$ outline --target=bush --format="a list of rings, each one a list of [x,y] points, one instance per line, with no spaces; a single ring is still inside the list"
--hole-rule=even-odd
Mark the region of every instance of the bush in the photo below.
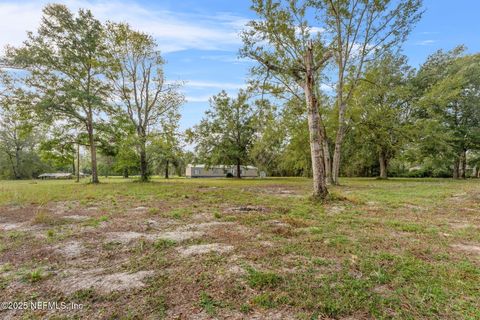
[[[228,172],[226,175],[227,178],[233,178],[234,177],[232,173]]]

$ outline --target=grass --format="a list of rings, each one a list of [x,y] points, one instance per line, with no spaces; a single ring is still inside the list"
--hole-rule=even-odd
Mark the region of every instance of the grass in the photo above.
[[[213,317],[239,319],[252,317],[265,318],[274,313],[279,318],[318,319],[324,318],[429,319],[480,319],[480,180],[457,181],[448,179],[342,179],[342,186],[332,187],[330,199],[322,204],[309,200],[310,180],[301,178],[237,179],[153,179],[152,183],[142,184],[118,178],[110,178],[97,185],[67,181],[40,181],[35,184],[25,181],[0,181],[0,223],[13,223],[22,226],[0,232],[0,301],[31,299],[32,295],[38,301],[73,300],[88,305],[80,314],[59,313],[59,318],[144,318],[151,314],[155,318],[200,317],[199,311]],[[72,294],[62,292],[62,285],[71,270],[101,270],[105,274],[154,271],[142,287],[110,292],[85,287]],[[182,250],[208,244],[232,247],[227,251],[215,251],[191,255],[181,255]],[[154,238],[157,233],[177,234],[178,239]],[[73,258],[60,253],[68,243]],[[63,219],[75,215],[86,216],[83,220]],[[119,234],[133,237],[126,240],[111,237]],[[84,250],[76,254],[76,247]]]

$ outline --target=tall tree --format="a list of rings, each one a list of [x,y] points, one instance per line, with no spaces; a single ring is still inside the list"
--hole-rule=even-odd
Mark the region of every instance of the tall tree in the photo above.
[[[15,179],[30,178],[33,176],[37,168],[43,167],[37,154],[37,148],[40,138],[43,137],[43,127],[34,125],[30,108],[29,98],[22,89],[18,87],[14,78],[6,73],[0,72],[0,153],[6,157],[9,176]]]
[[[241,51],[241,55],[257,61],[260,65],[252,69],[253,73],[265,77],[264,82],[271,81],[270,85],[276,89],[280,88],[297,98],[305,102],[308,124],[309,138],[313,177],[313,197],[323,199],[329,194],[326,185],[322,143],[324,133],[322,119],[320,115],[318,99],[318,81],[322,70],[332,53],[326,53],[318,28],[308,18],[309,14],[307,1],[289,1],[285,5],[282,1],[262,0],[252,0],[252,10],[257,14],[258,18],[249,22],[248,27],[242,34],[244,45]]]
[[[15,66],[29,71],[30,75],[27,80],[27,84],[39,98],[38,106],[40,111],[47,117],[51,117],[62,122],[66,121],[80,130],[87,132],[90,151],[92,174],[92,183],[98,183],[95,129],[101,114],[109,110],[106,100],[109,89],[104,80],[106,70],[109,66],[109,61],[104,39],[104,30],[101,23],[95,18],[89,10],[80,9],[76,17],[65,5],[51,4],[44,8],[41,22],[36,34],[29,32],[28,37],[21,48],[9,48],[7,52],[8,63]]]
[[[480,72],[480,54],[464,55],[464,47],[458,47],[449,52],[439,51],[428,58],[428,59],[418,72],[416,85],[422,93],[419,103],[423,109],[422,115],[429,122],[434,124],[438,134],[446,136],[444,141],[449,147],[445,149],[449,154],[453,168],[453,178],[466,178],[467,152],[480,150],[480,80],[478,76]]]
[[[167,84],[164,78],[163,66],[164,62],[153,38],[147,34],[132,30],[127,24],[109,24],[108,29],[109,47],[115,66],[109,76],[114,88],[114,100],[123,112],[127,114],[136,131],[137,140],[136,144],[140,162],[141,181],[148,181],[149,177],[147,150],[147,142],[150,136],[161,131],[162,127],[178,120],[179,108],[184,100],[184,96],[178,92],[179,84]]]
[[[365,63],[370,60],[374,60],[403,43],[415,24],[421,18],[421,0],[311,0],[311,4],[317,9],[317,18],[321,26],[325,28],[325,33],[332,41],[328,48],[333,55],[336,68],[336,108],[338,108],[338,126],[336,132],[333,158],[331,162],[332,182],[338,184],[341,156],[341,147],[350,122],[347,112],[348,107],[351,103],[352,96],[364,69]]]
[[[231,99],[224,90],[210,99],[211,109],[205,112],[205,116],[200,123],[187,133],[190,142],[196,143],[195,149],[200,159],[204,159],[208,166],[221,164],[228,165],[236,165],[236,170],[237,178],[241,178],[241,166],[246,164],[250,159],[250,152],[255,138],[256,126],[256,112],[253,106],[248,103],[248,95],[245,91],[241,90],[236,99]]]
[[[286,129],[282,122],[282,118],[281,113],[277,111],[275,106],[274,106],[267,100],[262,100],[262,106],[258,112],[259,116],[258,123],[258,129],[257,136],[251,150],[251,156],[254,163],[260,170],[264,171],[269,175],[281,175],[280,169],[281,157],[287,136],[286,135]]]
[[[390,161],[402,148],[408,142],[412,140],[414,132],[413,127],[411,90],[409,86],[413,77],[413,72],[406,63],[406,57],[390,54],[386,54],[380,59],[367,64],[364,78],[359,84],[354,94],[352,103],[353,109],[357,109],[352,118],[354,125],[352,131],[359,135],[363,142],[360,148],[369,148],[377,157],[380,170],[379,177],[385,179],[388,175],[388,166]]]

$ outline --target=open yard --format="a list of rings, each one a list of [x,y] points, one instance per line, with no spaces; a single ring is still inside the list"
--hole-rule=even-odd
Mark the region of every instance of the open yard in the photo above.
[[[65,181],[6,181],[0,183],[0,302],[56,302],[75,303],[78,310],[0,310],[1,319],[80,319],[351,319],[480,319],[480,184],[477,180],[457,181],[446,179],[392,179],[385,181],[370,179],[344,179],[342,186],[331,188],[332,199],[322,205],[309,201],[311,181],[302,178],[272,179],[263,180],[183,179],[159,180],[144,184],[122,179],[109,179],[98,185]]]

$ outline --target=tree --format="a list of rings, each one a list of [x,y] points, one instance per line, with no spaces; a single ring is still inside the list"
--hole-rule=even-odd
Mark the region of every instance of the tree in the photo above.
[[[20,179],[25,176],[22,173],[24,166],[24,159],[28,150],[32,150],[36,144],[36,142],[32,134],[32,127],[26,122],[22,118],[12,107],[6,107],[3,105],[0,109],[0,151],[5,154],[11,167],[11,171],[15,179]]]
[[[75,164],[77,149],[77,136],[63,127],[53,128],[49,133],[49,137],[41,141],[39,151],[42,159],[50,163],[55,167],[70,167],[72,174],[76,174],[76,164]]]
[[[248,28],[242,34],[244,45],[240,54],[256,61],[260,64],[252,70],[253,74],[264,76],[264,84],[269,80],[274,82],[269,84],[276,92],[281,88],[300,100],[304,100],[307,113],[310,149],[313,177],[313,197],[321,199],[325,198],[328,193],[326,185],[322,144],[324,129],[318,103],[317,84],[322,70],[332,53],[327,53],[316,27],[307,20],[309,5],[304,1],[289,1],[287,5],[282,5],[282,1],[260,0],[253,0],[252,8],[259,18],[248,22]]]
[[[406,57],[386,53],[381,59],[368,63],[363,80],[359,83],[352,99],[353,109],[357,109],[352,117],[354,125],[352,129],[361,139],[360,148],[368,148],[376,154],[380,169],[379,178],[387,179],[389,163],[407,142],[411,141],[413,136],[412,101],[410,86],[413,72],[406,63]]]
[[[34,176],[44,166],[38,156],[36,149],[40,139],[43,135],[42,126],[35,126],[32,121],[32,116],[28,106],[29,106],[27,97],[22,89],[17,87],[13,78],[5,72],[0,73],[0,87],[2,91],[0,94],[0,153],[5,156],[6,164],[1,166],[9,168],[6,175],[15,179],[30,178]]]
[[[137,139],[136,145],[140,161],[140,166],[141,181],[148,181],[149,173],[147,151],[147,142],[151,135],[158,131],[158,127],[178,120],[178,109],[185,99],[178,91],[178,84],[167,84],[164,78],[163,67],[164,62],[153,38],[146,34],[133,30],[126,24],[109,24],[108,29],[109,48],[115,66],[108,75],[114,88],[114,99],[121,110],[127,114],[128,118],[135,127]]]
[[[9,48],[7,52],[8,64],[29,71],[30,75],[26,84],[32,88],[32,93],[38,96],[37,109],[47,117],[51,117],[61,122],[68,122],[79,130],[87,132],[90,151],[92,175],[92,183],[98,183],[95,130],[96,125],[102,113],[109,111],[106,99],[109,88],[105,83],[104,78],[106,71],[109,67],[107,52],[104,39],[104,31],[101,23],[95,19],[89,10],[80,9],[77,16],[73,15],[65,5],[51,4],[44,8],[41,23],[36,34],[28,33],[28,38],[20,48]]]
[[[260,170],[264,171],[269,175],[282,175],[281,168],[282,159],[281,158],[287,136],[286,135],[286,129],[282,122],[282,114],[276,110],[276,107],[271,104],[268,100],[262,100],[262,105],[257,112],[259,116],[257,120],[258,124],[258,129],[257,136],[251,149],[251,157],[254,163]]]
[[[435,127],[437,136],[444,135],[443,143],[447,146],[442,146],[447,157],[451,160],[454,178],[466,178],[467,152],[480,150],[480,80],[478,76],[480,72],[480,55],[464,55],[464,47],[458,47],[449,52],[439,51],[428,58],[418,72],[416,85],[421,91],[421,98],[419,102],[422,109],[420,115]],[[432,150],[436,156],[439,150]]]
[[[322,27],[324,27],[326,36],[333,40],[328,47],[334,58],[334,63],[336,67],[336,107],[338,111],[338,126],[336,132],[333,158],[331,162],[332,182],[337,185],[340,168],[341,148],[349,123],[347,112],[348,106],[351,102],[352,96],[361,77],[367,61],[374,60],[403,43],[415,24],[421,17],[421,0],[402,0],[396,1],[384,0],[311,0],[312,5],[317,9],[317,17]],[[329,143],[325,139],[324,144]]]
[[[248,103],[248,95],[245,91],[241,90],[236,99],[230,99],[224,90],[210,100],[211,109],[205,112],[205,116],[200,123],[186,133],[190,142],[196,142],[195,150],[200,159],[204,159],[208,166],[221,164],[228,165],[236,165],[236,169],[237,178],[241,178],[241,166],[250,160],[250,151],[254,142],[256,129],[256,111],[254,107]]]

